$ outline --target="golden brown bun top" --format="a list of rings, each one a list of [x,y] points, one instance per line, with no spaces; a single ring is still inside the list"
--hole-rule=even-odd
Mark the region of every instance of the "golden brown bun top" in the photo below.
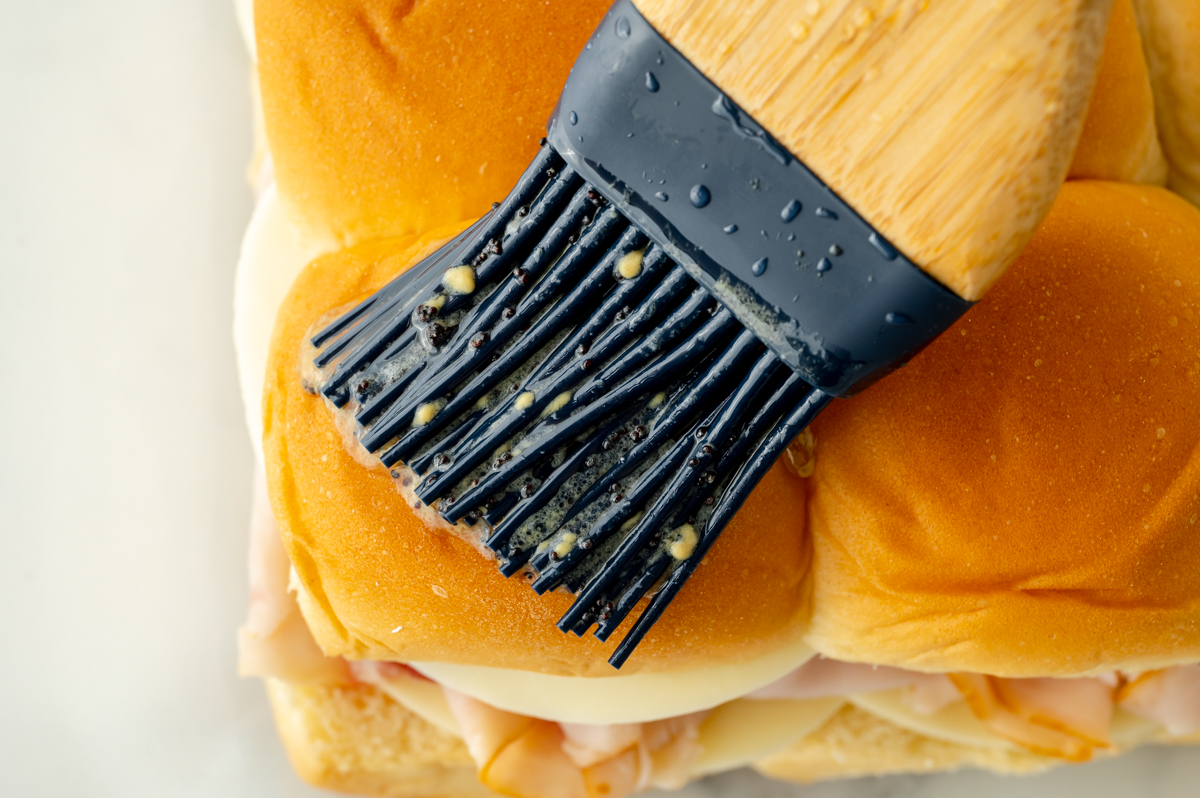
[[[346,245],[372,237],[424,232],[436,226],[479,216],[495,201],[502,200],[532,157],[571,66],[611,0],[307,0],[255,0],[255,16],[259,73],[267,133],[280,192],[290,215],[310,240]]]
[[[270,498],[292,563],[314,601],[306,608],[306,617],[324,651],[354,658],[465,663],[574,675],[614,675],[606,661],[633,618],[606,643],[562,633],[554,625],[573,598],[560,592],[538,597],[522,579],[504,579],[495,564],[454,534],[424,526],[382,467],[371,471],[350,457],[322,399],[302,390],[298,367],[302,335],[323,313],[366,296],[411,262],[437,238],[457,232],[446,228],[417,242],[413,237],[372,241],[317,260],[302,272],[277,316],[265,389],[264,450]],[[802,584],[810,552],[804,536],[805,497],[803,483],[778,464],[763,480],[678,596],[620,673],[689,669],[761,656],[800,639],[808,607]]]
[[[1080,139],[1068,172],[1068,179],[1096,179],[1164,185],[1167,179],[1167,164],[1160,145],[1155,120],[1155,103],[1131,0],[1115,0],[1094,87]]]
[[[831,407],[815,422],[816,458],[810,493],[814,598],[810,644],[831,657],[929,670],[972,671],[1008,676],[1064,675],[1200,659],[1200,211],[1175,195],[1157,187],[1085,181],[1067,184],[1043,226],[1004,282],[912,362],[865,393]]]
[[[1155,98],[1157,125],[1163,149],[1170,167],[1169,188],[1200,207],[1200,4],[1194,0],[1133,0]]]

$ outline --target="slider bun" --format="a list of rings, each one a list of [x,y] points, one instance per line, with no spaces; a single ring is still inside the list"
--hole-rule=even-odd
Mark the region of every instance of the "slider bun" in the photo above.
[[[267,687],[277,727],[294,768],[309,784],[356,795],[455,798],[496,796],[479,782],[474,763],[461,739],[426,722],[375,689],[359,685],[329,686],[302,685],[268,678]]]
[[[1167,178],[1167,164],[1160,145],[1155,120],[1155,105],[1145,58],[1131,0],[1115,0],[1094,87],[1080,139],[1068,173],[1068,179],[1099,179],[1165,185]]]
[[[378,236],[423,232],[441,224],[476,217],[506,195],[532,157],[571,66],[611,0],[507,0],[503,3],[453,0],[258,0],[254,3],[259,75],[267,135],[282,200],[307,241],[328,249]]]
[[[969,671],[1016,677],[1143,669],[1200,660],[1200,259],[1200,211],[1164,188],[1084,181],[1066,184],[1048,218],[1005,281],[912,362],[860,396],[831,406],[813,425],[817,453],[810,488],[810,530],[814,544],[811,646],[829,657],[930,671]]]
[[[456,535],[420,518],[382,467],[369,468],[352,459],[323,399],[305,392],[299,374],[300,342],[321,315],[364,297],[458,230],[453,226],[416,238],[377,239],[318,259],[302,271],[278,313],[267,370],[264,403],[264,453],[270,499],[286,546],[302,587],[302,608],[316,639],[327,654],[382,660],[463,663],[567,675],[611,676],[617,673],[605,662],[633,618],[606,644],[560,632],[554,625],[573,599],[565,593],[537,596],[523,579],[504,579],[495,562]],[[675,671],[751,660],[799,642],[808,610],[802,582],[810,554],[804,533],[805,497],[804,484],[779,464],[768,473],[681,592],[620,673]]]
[[[1200,207],[1200,4],[1193,0],[1134,0],[1155,100],[1158,131],[1170,169],[1167,186]]]

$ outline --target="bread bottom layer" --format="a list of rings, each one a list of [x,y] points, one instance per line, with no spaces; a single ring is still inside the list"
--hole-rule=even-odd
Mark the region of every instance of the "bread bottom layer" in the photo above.
[[[294,684],[270,678],[266,683],[277,727],[294,768],[307,781],[316,786],[363,796],[419,796],[423,798],[459,798],[496,795],[477,781],[475,764],[461,740],[427,723],[372,687],[361,685],[330,686]]]
[[[294,684],[275,679],[266,681],[278,728],[293,765],[301,776],[318,787],[369,796],[427,796],[431,798],[460,798],[496,795],[477,782],[474,763],[462,741],[426,722],[379,691],[366,685],[331,686]],[[928,738],[901,728],[848,704],[815,732],[787,748],[755,763],[754,768],[772,778],[801,782],[871,775],[936,772],[971,767],[1002,773],[1033,773],[1053,767],[1056,761],[1023,751],[976,748]]]

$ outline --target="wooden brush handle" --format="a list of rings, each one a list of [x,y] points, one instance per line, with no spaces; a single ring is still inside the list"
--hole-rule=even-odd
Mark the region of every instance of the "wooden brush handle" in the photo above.
[[[1065,177],[1088,105],[1113,0],[634,0],[641,13],[675,47],[912,260],[964,299],[977,300],[1015,259],[1047,213]]]

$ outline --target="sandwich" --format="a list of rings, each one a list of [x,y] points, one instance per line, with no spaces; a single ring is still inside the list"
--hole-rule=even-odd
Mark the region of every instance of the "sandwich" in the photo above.
[[[239,368],[259,466],[251,525],[251,608],[240,634],[241,673],[264,678],[282,739],[299,774],[316,785],[367,795],[621,796],[743,766],[792,781],[973,767],[1016,774],[1118,754],[1140,745],[1200,743],[1200,208],[1200,12],[1186,0],[1116,1],[1097,84],[1069,179],[1044,224],[1003,281],[940,339],[867,393],[828,409],[768,473],[677,599],[618,674],[606,664],[612,645],[560,633],[554,625],[572,596],[534,594],[520,578],[505,580],[469,528],[451,526],[370,460],[305,380],[302,353],[313,326],[367,295],[466,227],[507,191],[531,156],[570,65],[609,4],[595,1],[515,0],[508,3],[256,0],[250,13],[262,146],[251,173],[261,194],[243,246],[235,298]]]

